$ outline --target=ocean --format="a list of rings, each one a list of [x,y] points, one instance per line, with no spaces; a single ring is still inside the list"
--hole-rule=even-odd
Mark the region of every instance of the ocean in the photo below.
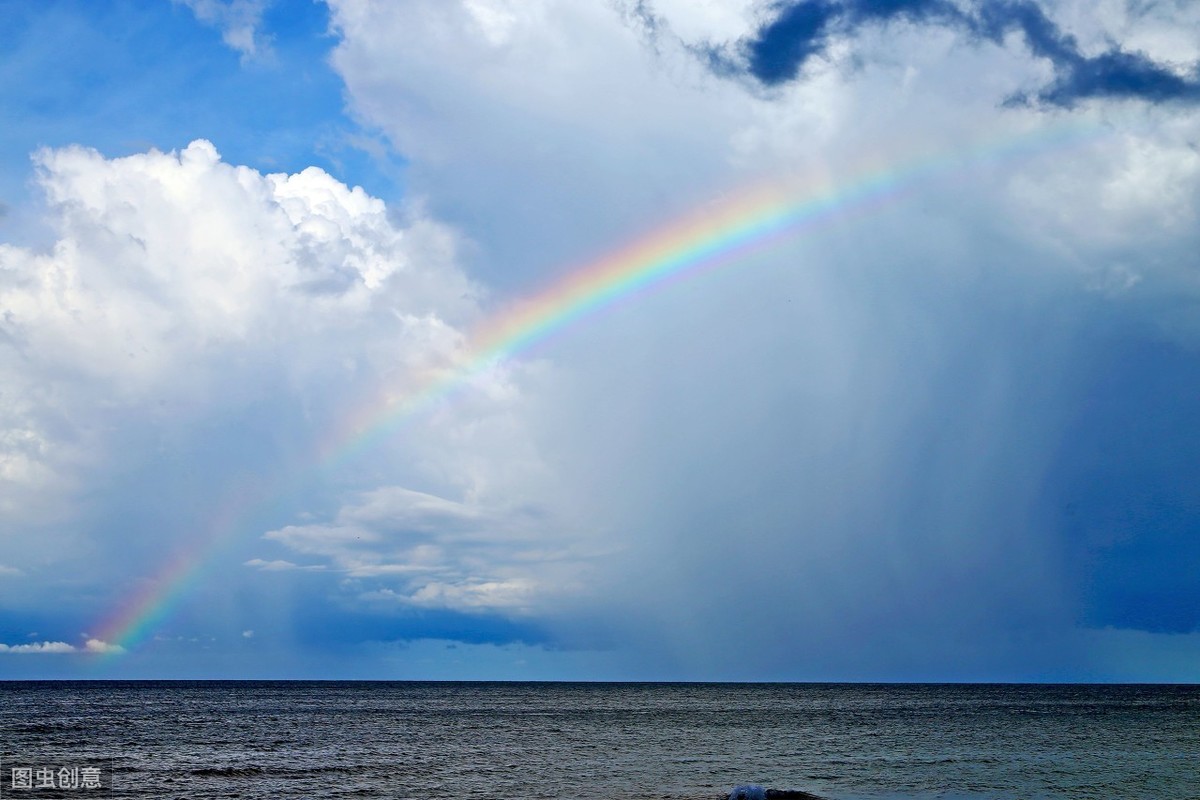
[[[832,800],[1068,798],[1072,800],[1200,800],[1200,686],[1024,685],[688,684],[364,682],[52,682],[0,681],[0,797],[244,798],[555,798],[717,800],[739,785],[801,790]]]

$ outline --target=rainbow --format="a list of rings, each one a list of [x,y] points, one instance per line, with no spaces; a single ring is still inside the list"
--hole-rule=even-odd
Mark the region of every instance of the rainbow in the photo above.
[[[822,225],[867,213],[935,179],[1076,144],[1100,134],[1097,126],[1076,124],[1051,127],[985,142],[957,153],[916,159],[897,167],[862,171],[855,179],[838,185],[806,185],[777,181],[753,187],[659,228],[571,272],[548,287],[486,320],[472,335],[461,359],[397,402],[384,401],[354,416],[302,471],[290,473],[273,486],[254,491],[243,487],[223,506],[208,525],[153,578],[143,582],[113,613],[95,628],[95,636],[118,647],[110,652],[125,652],[147,638],[214,565],[223,545],[249,527],[247,521],[256,512],[275,506],[288,490],[316,474],[329,471],[382,442],[416,417],[470,384],[477,376],[601,310],[677,279],[741,261],[752,254],[817,229]]]

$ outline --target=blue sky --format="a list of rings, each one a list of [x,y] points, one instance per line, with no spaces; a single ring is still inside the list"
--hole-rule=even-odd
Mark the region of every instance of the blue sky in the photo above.
[[[891,0],[640,2],[150,0],[118,4],[0,2],[0,536],[0,677],[264,677],[771,680],[1196,680],[1200,653],[1200,431],[1193,412],[1200,387],[1197,264],[1200,199],[1200,10],[1186,3]],[[864,175],[898,178],[900,191],[873,202],[836,202],[825,223],[725,264],[631,296],[464,381],[453,395],[405,416],[395,409],[471,358],[475,330],[582,266],[686,215],[732,203],[751,185],[835,199]],[[945,166],[928,180],[903,178],[912,162]]]
[[[377,195],[392,198],[402,194],[400,160],[383,169],[370,158],[371,134],[345,116],[341,81],[324,61],[335,41],[328,32],[329,13],[323,4],[302,2],[279,8],[263,4],[260,28],[266,51],[253,58],[223,44],[219,27],[201,24],[186,3],[120,2],[102,5],[77,2],[52,2],[43,4],[7,3],[2,25],[7,52],[4,61],[4,106],[13,124],[4,126],[3,150],[12,161],[4,170],[4,193],[9,206],[28,199],[29,156],[36,148],[86,144],[114,157],[156,148],[168,150],[184,146],[196,138],[211,137],[230,161],[265,171],[297,171],[314,164],[352,185],[362,185]]]

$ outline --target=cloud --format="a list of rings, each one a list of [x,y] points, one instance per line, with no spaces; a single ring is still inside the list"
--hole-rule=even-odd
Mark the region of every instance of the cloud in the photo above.
[[[67,643],[59,641],[45,641],[33,643],[14,645],[0,643],[0,653],[39,654],[55,654],[76,652],[77,648]]]
[[[246,561],[243,565],[254,567],[260,570],[267,571],[317,570],[321,570],[325,569],[325,565],[308,565],[302,566],[289,561],[278,559],[267,561],[259,558],[255,558]]]
[[[623,3],[627,14],[649,20],[649,26],[661,35],[667,29],[686,41],[696,41],[731,38],[748,33],[754,25],[760,3],[756,0],[723,0],[719,2],[687,0],[657,0],[653,2]]]
[[[0,514],[12,557],[47,565],[47,582],[37,593],[73,595],[82,584],[111,595],[129,573],[153,574],[179,543],[213,533],[213,515],[239,504],[247,517],[257,505],[280,500],[271,493],[310,480],[312,502],[245,534],[247,541],[305,511],[326,513],[332,494],[320,489],[319,461],[460,362],[469,330],[480,317],[481,288],[458,268],[456,235],[413,208],[393,208],[313,167],[296,174],[266,174],[224,162],[210,142],[199,140],[175,153],[152,151],[114,160],[79,146],[37,153],[37,176],[55,238],[45,250],[0,244]],[[497,494],[540,468],[510,409],[521,397],[516,372],[502,366],[473,377],[452,404],[430,409],[423,422],[379,439],[386,447],[364,448],[348,468],[441,493]],[[232,557],[267,572],[294,569],[290,564],[241,551]],[[413,524],[437,522],[438,509],[409,508]],[[508,451],[513,461],[505,467],[486,453]],[[294,566],[317,572],[329,565]],[[95,503],[78,499],[95,490]]]
[[[107,654],[118,654],[126,652],[122,646],[109,643],[99,639],[93,638],[88,638],[85,644],[84,648],[87,652]]]
[[[865,24],[900,19],[912,22],[944,22],[962,20],[962,15],[956,6],[942,0],[804,0],[795,3],[778,2],[769,6],[776,15],[758,30],[754,37],[741,42],[750,74],[766,85],[775,85],[795,79],[810,58],[824,54],[828,48],[830,37],[839,34],[844,35]],[[732,70],[732,64],[725,64],[725,69]],[[713,53],[721,64],[719,53]]]
[[[1008,31],[1019,31],[1033,55],[1050,60],[1056,74],[1052,83],[1036,92],[1036,98],[1043,103],[1066,107],[1089,98],[1138,99],[1156,103],[1177,101],[1187,103],[1200,102],[1200,63],[1194,64],[1187,73],[1181,74],[1169,65],[1157,63],[1142,53],[1128,52],[1114,45],[1104,52],[1091,56],[1082,55],[1074,37],[1064,33],[1036,3],[1026,1],[983,4],[979,17],[971,25],[978,34],[1000,44]]]
[[[358,597],[365,602],[380,601],[408,606],[469,611],[479,610],[496,611],[511,611],[529,607],[533,600],[536,586],[531,580],[512,579],[500,581],[470,581],[458,583],[446,583],[435,581],[425,582],[406,595],[387,588],[365,592]]]
[[[255,631],[248,629],[242,631],[242,637],[248,639],[255,637]]]
[[[682,167],[686,163],[725,164],[727,156],[721,136],[752,102],[740,89],[714,80],[677,39],[666,36],[655,39],[640,16],[609,4],[540,2],[529,5],[492,0],[375,5],[340,0],[331,4],[331,25],[341,36],[331,60],[345,80],[355,111],[381,129],[408,162],[406,185],[428,199],[430,213],[454,225],[470,224],[479,269],[501,292],[528,288],[542,274],[599,251],[627,226],[672,210],[681,211],[715,189],[709,173]],[[598,212],[590,196],[576,187],[601,186],[624,195],[622,204]],[[539,230],[541,246],[527,248],[524,233]],[[395,102],[400,84],[408,101]],[[706,24],[728,24],[724,14]],[[458,60],[445,58],[450,49],[460,54]],[[701,12],[682,11],[691,20]]]
[[[1142,125],[1096,104],[1054,114],[1004,101],[1052,82],[1073,51],[1091,59],[1111,48],[1102,35],[1070,44],[1056,21],[1057,60],[1033,53],[1016,21],[998,45],[977,31],[978,7],[937,3],[824,3],[729,7],[719,15],[664,2],[584,8],[572,3],[415,3],[385,8],[341,0],[331,5],[341,39],[334,56],[353,108],[413,159],[410,185],[477,243],[479,273],[516,292],[652,231],[683,205],[700,206],[766,176],[793,176],[830,202],[831,225],[654,294],[646,293],[585,322],[538,352],[550,366],[512,408],[557,479],[552,518],[571,508],[591,550],[569,550],[562,574],[515,560],[523,545],[477,556],[451,533],[497,525],[507,504],[430,491],[465,508],[388,494],[375,520],[362,519],[363,494],[318,523],[277,528],[269,540],[362,572],[358,601],[412,609],[420,600],[466,611],[476,598],[502,614],[517,606],[567,646],[618,642],[664,675],[910,677],[1050,674],[1089,658],[1075,631],[1100,604],[1081,587],[1095,574],[1064,567],[1060,559],[1070,535],[1055,512],[1062,486],[1088,476],[1072,427],[1113,354],[1104,331],[1161,324],[1154,286],[1192,309],[1197,185],[1192,148],[1197,122],[1168,105],[1146,105]],[[761,87],[714,75],[697,55],[709,43],[748,70],[747,47],[785,12],[803,53],[802,78]],[[925,159],[958,165],[945,181],[914,182],[871,208],[839,205],[842,190]],[[554,540],[553,526],[532,526],[530,554]],[[788,73],[788,54],[763,52],[761,67]],[[1094,133],[1055,147],[1063,122]],[[537,481],[511,482],[512,496],[537,496]],[[998,147],[976,163],[967,152],[983,141]],[[1164,482],[1168,458],[1137,491]],[[579,588],[544,594],[563,579]]]
[[[266,386],[244,379],[273,363],[312,403],[332,379],[345,391],[360,377],[376,381],[375,391],[402,392],[420,384],[429,370],[451,361],[463,337],[454,326],[475,316],[476,287],[449,265],[449,235],[417,218],[406,231],[394,226],[382,203],[314,168],[295,175],[267,175],[223,163],[212,144],[199,140],[178,153],[150,153],[112,160],[80,147],[38,153],[39,182],[53,210],[60,238],[50,252],[0,245],[0,295],[4,302],[2,363],[10,389],[0,400],[5,422],[0,477],[30,488],[49,481],[85,452],[95,453],[97,429],[113,425],[115,413],[141,408],[163,424],[185,424],[219,407],[243,404]],[[84,403],[88,391],[103,401]]]
[[[579,594],[588,544],[575,531],[564,529],[562,517],[525,507],[490,506],[481,502],[464,502],[398,487],[385,487],[362,493],[355,501],[343,505],[333,522],[289,526],[266,533],[264,539],[278,543],[292,551],[328,559],[330,569],[353,580],[347,585],[359,602],[472,612],[550,613],[563,595]],[[255,564],[279,563],[255,560]]]
[[[1178,101],[1190,104],[1200,100],[1200,62],[1183,73],[1171,64],[1157,62],[1144,53],[1127,51],[1115,44],[1092,56],[1082,53],[1076,39],[1062,30],[1036,2],[984,2],[967,11],[943,0],[804,0],[772,4],[772,15],[752,36],[744,37],[730,53],[727,47],[707,48],[713,67],[725,74],[738,73],[743,69],[764,85],[774,86],[796,80],[810,60],[827,55],[834,39],[853,39],[864,26],[895,21],[947,27],[1003,47],[1007,33],[1018,33],[1034,56],[1049,61],[1055,73],[1050,84],[1031,93],[1033,98],[1044,104],[1065,107],[1090,98],[1138,99],[1154,103]],[[1029,97],[1019,92],[1013,101]]]
[[[118,645],[111,644],[95,638],[88,638],[82,647],[77,647],[68,643],[59,641],[50,641],[36,642],[27,644],[11,645],[0,643],[0,653],[39,654],[57,654],[81,652],[98,653],[124,653],[125,649]]]
[[[1,564],[0,565],[0,576],[19,576],[24,574],[23,571],[17,568]]]
[[[201,23],[220,30],[224,43],[241,54],[244,59],[270,55],[270,41],[261,31],[263,15],[272,0],[172,0],[187,6]]]

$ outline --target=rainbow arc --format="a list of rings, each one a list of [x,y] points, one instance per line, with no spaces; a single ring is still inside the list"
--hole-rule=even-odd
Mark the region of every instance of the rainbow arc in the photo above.
[[[746,257],[829,224],[869,212],[942,177],[1074,145],[1095,138],[1100,131],[1094,126],[1066,125],[989,141],[955,153],[913,160],[897,166],[867,171],[839,185],[805,186],[793,183],[774,183],[753,187],[659,228],[608,253],[489,318],[475,330],[466,353],[455,368],[446,370],[398,402],[381,403],[338,429],[340,433],[314,459],[270,489],[233,498],[191,542],[96,627],[97,637],[128,650],[144,640],[167,618],[191,588],[207,573],[226,543],[244,530],[247,518],[277,503],[291,488],[323,470],[331,470],[380,443],[495,364],[519,356],[538,343],[616,303],[636,297],[671,280],[747,261]]]

